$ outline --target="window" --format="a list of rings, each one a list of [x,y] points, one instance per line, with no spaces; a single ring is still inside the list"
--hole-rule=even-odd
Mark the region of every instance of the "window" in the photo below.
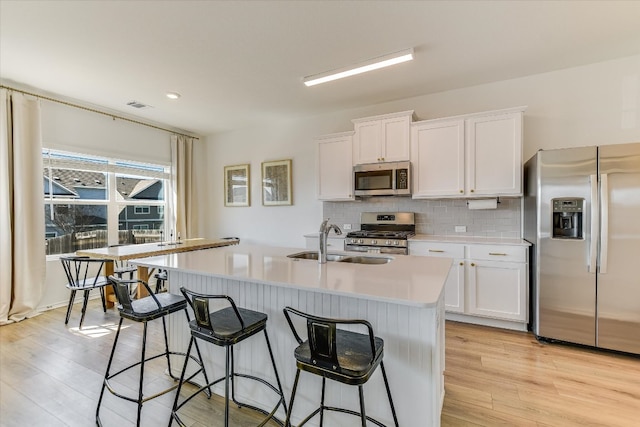
[[[134,209],[134,213],[137,214],[149,214],[150,212],[150,207],[148,206],[135,206]]]
[[[43,154],[44,165],[45,231],[48,255],[70,253],[83,249],[105,247],[109,244],[133,244],[160,241],[165,227],[164,213],[169,180],[168,167],[44,149]]]

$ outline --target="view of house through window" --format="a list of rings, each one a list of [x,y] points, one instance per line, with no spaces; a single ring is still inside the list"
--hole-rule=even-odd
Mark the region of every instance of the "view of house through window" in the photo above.
[[[168,168],[164,166],[125,161],[44,149],[43,153],[44,167],[43,173],[44,185],[47,255],[71,253],[77,250],[105,247],[111,244],[138,244],[161,240],[165,230],[165,213],[167,185],[169,181]]]

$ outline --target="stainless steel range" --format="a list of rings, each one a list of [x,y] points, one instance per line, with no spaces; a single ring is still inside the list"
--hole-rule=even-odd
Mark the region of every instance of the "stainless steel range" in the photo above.
[[[415,235],[415,217],[413,212],[397,212],[387,213],[363,212],[361,215],[361,230],[350,232],[346,235],[344,249],[347,251],[352,251],[376,253],[408,254],[408,244],[407,239]]]

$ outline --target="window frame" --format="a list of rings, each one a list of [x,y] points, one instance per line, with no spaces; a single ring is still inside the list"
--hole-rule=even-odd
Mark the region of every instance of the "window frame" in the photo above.
[[[121,206],[146,206],[150,214],[151,206],[160,206],[164,212],[170,211],[171,177],[169,164],[153,163],[148,163],[132,160],[47,148],[42,148],[43,162],[43,174],[48,168],[50,185],[49,189],[45,189],[44,199],[45,209],[53,205],[94,205],[107,207],[107,224],[108,238],[105,247],[118,244],[120,223],[119,216]],[[86,199],[53,195],[51,190],[54,182],[52,170],[65,168],[83,171],[105,173],[106,199]],[[117,178],[122,176],[147,179],[152,178],[163,180],[163,195],[162,200],[119,200],[117,186]],[[163,234],[169,229],[175,228],[169,222],[169,217],[163,214]],[[70,253],[47,254],[47,260],[55,259]],[[49,238],[45,230],[45,241]],[[61,157],[52,159],[52,155]]]

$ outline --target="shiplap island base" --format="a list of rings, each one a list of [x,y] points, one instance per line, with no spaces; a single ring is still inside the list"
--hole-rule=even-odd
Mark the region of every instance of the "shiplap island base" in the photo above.
[[[181,286],[198,292],[230,295],[239,306],[268,313],[267,327],[288,404],[295,373],[293,351],[297,345],[281,310],[287,305],[320,316],[366,319],[372,324],[376,335],[385,340],[384,360],[400,426],[439,426],[444,392],[444,286],[452,261],[448,258],[397,256],[389,263],[377,265],[333,262],[321,264],[313,260],[296,260],[286,256],[301,249],[248,245],[243,244],[219,248],[133,260],[136,264],[168,270],[170,292],[178,293]],[[236,348],[236,371],[261,375],[275,383],[264,340],[248,340]],[[381,373],[379,369],[365,386],[365,401],[367,414],[388,425],[393,424]],[[318,406],[320,400],[321,378],[302,372],[291,421],[296,423]],[[327,382],[326,404],[358,410],[358,388]],[[273,407],[273,394],[254,384],[243,384],[240,380],[235,389],[238,396],[265,408]],[[169,319],[170,346],[177,349],[186,349],[190,336],[184,316],[176,315]],[[210,378],[224,371],[224,350],[215,346],[200,345]],[[360,425],[356,417],[331,412],[325,415],[325,424],[335,427]],[[286,416],[281,408],[277,416],[283,420]],[[319,422],[317,417],[307,425],[314,426]],[[224,394],[221,387],[216,393]]]

